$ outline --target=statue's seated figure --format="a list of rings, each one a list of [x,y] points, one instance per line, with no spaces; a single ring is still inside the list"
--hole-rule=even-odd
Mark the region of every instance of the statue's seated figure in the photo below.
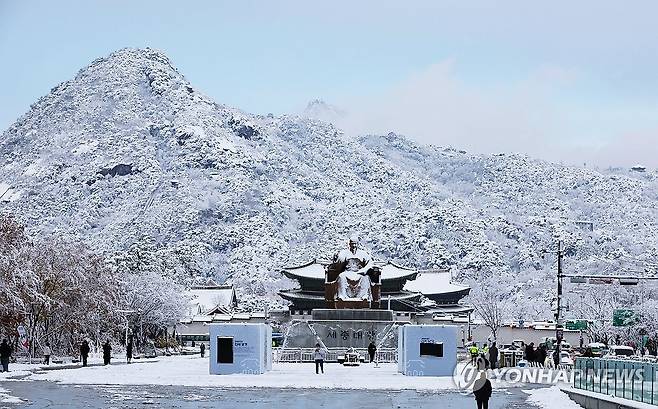
[[[348,249],[344,249],[335,255],[332,263],[327,266],[326,272],[325,298],[330,308],[367,308],[373,306],[377,307],[379,303],[380,270],[376,267],[370,254],[366,251],[359,248],[359,240],[357,236],[352,236],[348,243]]]

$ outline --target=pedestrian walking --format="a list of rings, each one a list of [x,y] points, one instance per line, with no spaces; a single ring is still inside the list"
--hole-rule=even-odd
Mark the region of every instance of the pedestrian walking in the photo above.
[[[325,349],[321,347],[319,343],[317,343],[313,354],[315,365],[316,375],[320,371],[324,374],[323,365],[326,355]]]
[[[497,367],[498,358],[499,352],[495,342],[493,342],[491,347],[489,349],[489,358],[491,369],[496,369]]]
[[[202,358],[205,356],[205,352],[206,348],[205,343],[201,343],[200,348],[200,354]]]
[[[103,350],[103,355],[104,365],[108,365],[110,364],[111,356],[111,352],[112,348],[108,339],[102,346]]]
[[[5,337],[0,345],[0,362],[2,366],[2,372],[9,372],[9,361],[12,351],[12,350],[6,338]]]
[[[374,342],[370,342],[369,347],[368,345],[368,350],[370,361],[371,364],[374,361],[377,348]]]
[[[130,364],[132,359],[133,353],[133,345],[132,338],[128,343],[126,349],[126,355],[127,363]]]
[[[49,365],[51,353],[50,343],[46,342],[44,347],[43,348],[44,361],[45,365]]]
[[[491,396],[492,392],[492,387],[491,383],[487,378],[486,371],[481,371],[480,376],[475,382],[473,388],[473,392],[477,405],[477,409],[488,409],[488,402]]]
[[[81,343],[80,348],[80,354],[82,362],[83,367],[87,367],[87,362],[89,351],[90,353],[90,348],[87,340],[86,339]]]

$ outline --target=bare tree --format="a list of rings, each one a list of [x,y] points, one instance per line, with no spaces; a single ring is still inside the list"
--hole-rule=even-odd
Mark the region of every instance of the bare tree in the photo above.
[[[509,319],[510,313],[510,304],[507,298],[485,284],[471,293],[469,297],[471,303],[474,307],[477,315],[491,331],[494,341],[497,337],[499,328],[503,325],[505,320]]]

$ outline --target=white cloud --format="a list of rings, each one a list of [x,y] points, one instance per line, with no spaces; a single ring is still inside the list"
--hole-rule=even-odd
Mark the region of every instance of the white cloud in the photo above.
[[[520,81],[477,86],[460,79],[455,60],[446,60],[414,74],[377,95],[347,97],[338,103],[348,114],[333,119],[337,125],[352,133],[387,133],[391,131],[403,134],[423,143],[454,147],[476,153],[516,152],[547,160],[581,165],[585,163],[598,166],[630,166],[639,163],[658,168],[657,131],[637,132],[645,124],[632,122],[632,116],[625,115],[623,124],[615,123],[615,128],[622,128],[621,132],[605,130],[611,115],[595,106],[580,105],[569,100],[567,105],[559,94],[564,90],[569,90],[584,74],[575,69],[549,65],[542,66]]]

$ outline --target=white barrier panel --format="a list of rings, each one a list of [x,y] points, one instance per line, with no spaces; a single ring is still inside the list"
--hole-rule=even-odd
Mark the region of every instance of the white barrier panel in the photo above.
[[[398,346],[398,371],[408,376],[452,376],[457,362],[457,347],[456,343],[457,333],[457,327],[440,325],[405,325],[399,327]]]
[[[210,374],[233,374],[237,373],[250,374],[262,374],[271,369],[272,363],[272,330],[270,326],[265,324],[227,324],[209,324],[210,346]]]

